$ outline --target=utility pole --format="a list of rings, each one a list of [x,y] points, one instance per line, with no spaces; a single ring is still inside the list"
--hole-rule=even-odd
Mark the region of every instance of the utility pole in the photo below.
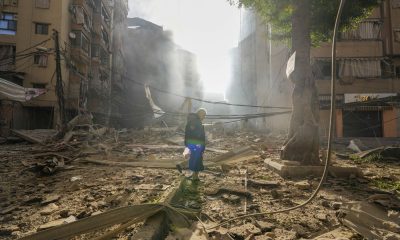
[[[61,69],[61,59],[60,54],[59,37],[59,33],[57,30],[53,29],[53,35],[55,43],[56,59],[56,88],[55,90],[58,100],[59,116],[61,124],[61,127],[57,136],[61,138],[65,134],[67,127],[66,118],[65,103],[63,85]]]

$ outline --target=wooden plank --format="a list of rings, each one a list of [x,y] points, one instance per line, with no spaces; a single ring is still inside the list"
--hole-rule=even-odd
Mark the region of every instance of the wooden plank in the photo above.
[[[31,143],[43,145],[45,144],[40,140],[34,137],[23,132],[23,131],[11,129],[11,132],[15,135]]]
[[[115,209],[93,216],[71,223],[48,229],[37,233],[32,235],[21,238],[21,240],[44,240],[67,239],[71,238],[71,237],[86,233],[91,232],[122,223],[127,222],[135,218],[137,218],[139,222],[144,215],[149,216],[153,215],[162,210],[165,206],[158,204],[145,204],[141,205],[138,205],[123,207]]]
[[[161,145],[154,145],[136,144],[128,144],[127,147],[139,148],[148,149],[152,149],[156,150],[161,149],[169,149],[178,150],[182,149],[182,151],[185,147],[186,146],[168,145],[167,144]],[[212,148],[210,147],[206,147],[206,151],[214,152],[219,153],[224,153],[222,154],[228,153],[228,151],[219,149]]]
[[[211,161],[217,163],[233,157],[239,155],[241,155],[243,153],[250,152],[252,150],[251,147],[247,146],[245,147],[239,148],[228,152],[217,157],[209,161]]]
[[[127,167],[137,167],[156,168],[160,168],[175,169],[178,162],[162,162],[156,161],[158,162],[153,161],[149,161],[131,162],[116,162],[100,160],[82,159],[78,161],[83,162],[92,163],[102,165],[112,166]]]

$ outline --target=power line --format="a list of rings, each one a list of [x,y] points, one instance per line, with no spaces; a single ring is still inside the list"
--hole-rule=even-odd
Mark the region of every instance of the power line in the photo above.
[[[290,107],[268,106],[255,105],[239,104],[230,103],[218,101],[214,101],[208,100],[192,97],[182,95],[164,90],[139,82],[127,77],[124,77],[133,83],[136,84],[143,86],[147,86],[152,89],[156,91],[160,92],[179,97],[183,98],[187,98],[193,100],[206,103],[224,105],[232,106],[245,107],[259,108],[270,109],[293,109]]]

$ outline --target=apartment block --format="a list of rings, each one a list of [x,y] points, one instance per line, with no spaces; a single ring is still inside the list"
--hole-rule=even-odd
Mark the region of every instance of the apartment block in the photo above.
[[[336,102],[336,137],[400,137],[400,0],[384,0],[380,6],[373,10],[372,14],[361,22],[357,28],[340,34],[337,46],[337,74],[338,78]],[[291,106],[291,99],[292,85],[285,75],[286,63],[290,55],[289,49],[282,44],[271,42],[268,37],[268,25],[262,22],[255,12],[247,11],[242,14],[241,27],[241,37],[237,48],[233,50],[233,74],[231,88],[228,92],[232,99],[248,104],[279,106]],[[331,72],[331,43],[323,43],[319,47],[311,49],[311,61],[318,91],[320,108],[320,137],[327,137],[329,120]],[[266,128],[272,130],[285,131],[289,125],[289,116],[280,116],[266,119],[262,122],[253,121],[253,125],[259,128]],[[263,112],[266,110],[257,110]]]
[[[341,33],[338,41],[337,52],[337,73],[338,79],[336,100],[337,104],[336,114],[336,137],[400,137],[400,119],[399,99],[400,89],[400,43],[399,33],[400,21],[400,1],[392,0],[386,0],[366,19],[362,21],[356,29]],[[331,43],[324,43],[320,47],[312,49],[312,58],[313,68],[320,99],[320,132],[322,136],[327,136],[328,132],[330,97],[331,61]]]
[[[46,94],[22,104],[8,101],[1,101],[2,112],[7,112],[6,116],[2,114],[2,128],[26,129],[49,128],[55,128],[59,125],[57,99],[55,92],[56,79],[55,74],[56,69],[55,58],[55,42],[53,36],[53,29],[59,32],[61,55],[61,69],[68,117],[72,118],[81,111],[91,111],[96,121],[106,124],[110,110],[110,106],[112,66],[113,15],[119,16],[122,22],[127,14],[127,1],[97,0],[34,0],[30,1],[14,0],[0,0],[0,61],[2,62],[0,70],[0,77],[25,87],[44,88],[48,90]]]

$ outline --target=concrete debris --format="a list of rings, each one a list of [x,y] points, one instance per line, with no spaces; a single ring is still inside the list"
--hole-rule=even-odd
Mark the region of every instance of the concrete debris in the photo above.
[[[311,188],[311,184],[309,182],[305,181],[299,181],[301,182],[297,182],[293,185],[296,187],[301,190],[310,190]]]
[[[249,236],[250,235],[260,234],[261,232],[261,230],[257,227],[254,225],[250,223],[249,223],[242,225],[229,229],[228,233],[235,237],[235,238],[239,238],[243,239]]]
[[[385,207],[389,209],[400,211],[400,199],[394,195],[390,194],[375,194],[370,196],[369,196],[367,200],[371,203],[376,203]]]
[[[0,212],[0,215],[5,215],[11,213],[16,210],[18,210],[18,207],[16,206],[10,206],[4,209]]]
[[[83,178],[82,176],[75,176],[71,177],[70,181],[73,182],[80,180],[84,179]]]
[[[236,195],[228,194],[222,194],[221,198],[226,202],[233,204],[236,204],[240,203],[240,197]]]
[[[372,204],[365,202],[351,202],[343,205],[338,216],[340,221],[346,226],[352,229],[361,235],[365,238],[370,239],[376,239],[380,240],[387,239],[400,239],[400,218],[388,215],[387,211]]]
[[[247,181],[247,185],[249,186],[256,187],[271,188],[275,188],[280,186],[279,182],[275,181],[268,181],[260,180],[248,179]]]
[[[45,215],[50,215],[57,211],[59,209],[58,205],[57,205],[53,203],[52,203],[48,205],[42,209],[39,213],[42,215],[47,216]]]
[[[65,224],[71,223],[76,221],[77,219],[76,217],[72,216],[70,216],[70,217],[62,219],[55,220],[42,225],[37,229],[37,231],[41,231],[52,228]]]
[[[20,227],[15,225],[5,225],[0,228],[0,236],[1,236],[15,235],[15,231],[16,232],[20,230]]]
[[[268,232],[273,230],[276,226],[273,224],[269,222],[262,221],[258,221],[258,219],[255,223],[256,226],[261,229],[262,232]]]
[[[347,147],[348,148],[352,150],[357,153],[359,153],[365,151],[369,149],[369,147],[365,146],[361,141],[360,139],[353,139],[353,141],[352,139]]]
[[[52,203],[58,201],[61,197],[59,195],[53,194],[54,195],[49,195],[44,198],[41,202],[41,205],[46,205],[50,203]]]
[[[51,139],[57,132],[57,131],[49,129],[26,130],[18,130],[12,129],[10,132],[16,136],[21,138],[28,142],[35,144],[45,145],[45,143]]]
[[[216,188],[206,189],[205,192],[206,195],[215,195],[222,194],[226,193],[239,196],[248,197],[252,198],[252,193],[248,191],[243,189],[222,187],[218,187],[220,188]]]
[[[171,187],[171,185],[155,184],[142,184],[134,186],[135,189],[138,190],[160,190],[164,191]]]
[[[400,147],[392,146],[383,146],[381,147],[380,147],[352,154],[352,157],[355,158],[364,159],[370,156],[374,156],[382,160],[396,160],[400,159]]]
[[[10,178],[10,184],[0,184],[0,225],[6,229],[5,239],[58,239],[137,239],[141,236],[168,236],[167,239],[185,238],[189,236],[193,239],[292,239],[322,237],[326,231],[334,230],[338,223],[334,213],[350,199],[365,199],[391,209],[389,217],[399,217],[396,209],[395,192],[381,191],[371,185],[378,178],[397,182],[397,166],[391,162],[385,167],[374,164],[363,166],[363,171],[372,173],[365,178],[368,182],[361,182],[358,177],[342,179],[328,178],[321,192],[321,197],[301,209],[287,213],[251,218],[244,221],[233,221],[217,229],[207,229],[217,223],[243,215],[292,207],[305,200],[319,180],[319,172],[308,174],[295,181],[281,178],[267,167],[260,156],[265,156],[272,159],[279,155],[279,147],[283,137],[272,141],[268,135],[238,132],[213,134],[203,158],[206,170],[200,174],[200,182],[186,180],[182,191],[176,193],[172,204],[164,205],[164,197],[176,189],[176,183],[182,176],[176,170],[176,164],[182,163],[184,175],[187,161],[182,157],[183,145],[166,144],[165,138],[172,136],[182,139],[181,135],[165,129],[131,130],[115,130],[101,125],[75,125],[66,139],[41,145],[22,143],[2,146],[0,150],[0,174],[5,179]],[[297,162],[282,162],[292,170],[303,167]],[[188,226],[168,228],[170,220]],[[347,161],[338,161],[334,166],[348,166]],[[247,171],[247,188],[244,188],[244,175]],[[46,167],[53,169],[44,174],[41,169]],[[65,225],[66,219],[77,220]],[[356,236],[356,231],[347,229],[351,234]],[[172,205],[179,213],[167,207]],[[36,233],[37,229],[48,229]],[[28,168],[34,172],[24,171]]]

